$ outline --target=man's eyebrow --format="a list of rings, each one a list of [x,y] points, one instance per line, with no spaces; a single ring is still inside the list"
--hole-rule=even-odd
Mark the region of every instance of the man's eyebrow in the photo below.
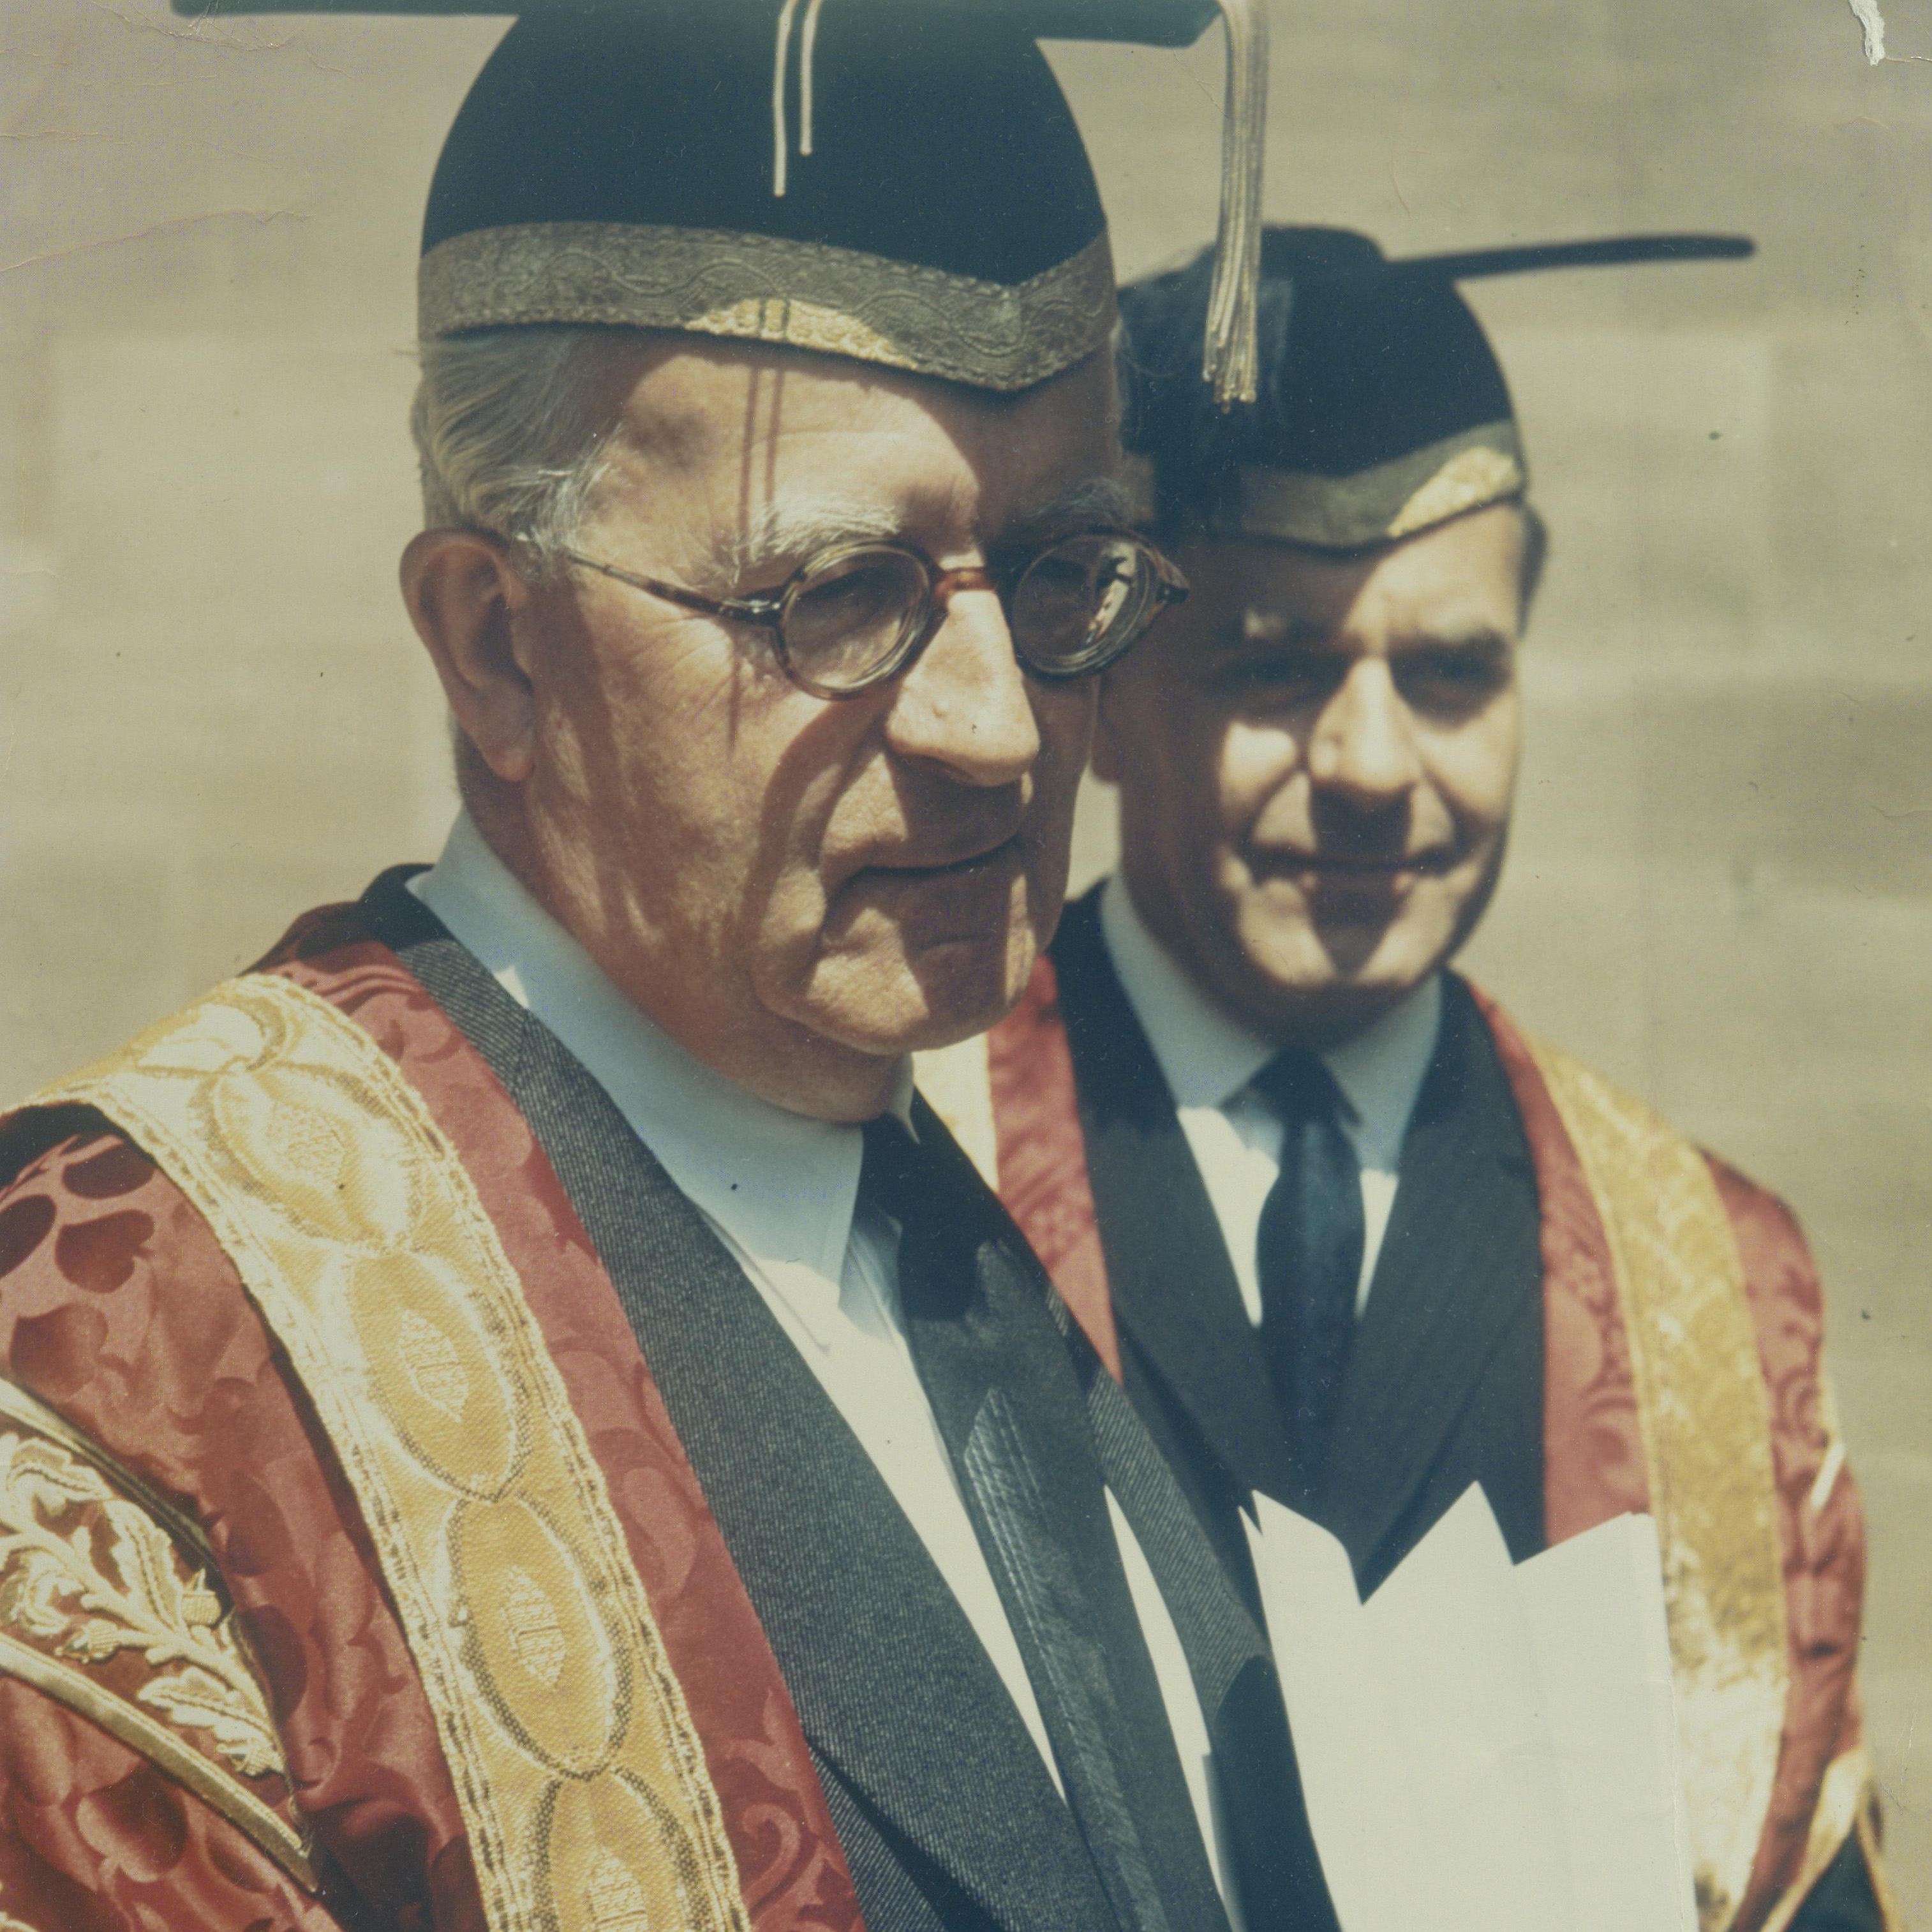
[[[1023,505],[1009,518],[999,535],[1001,541],[1009,542],[1034,532],[1078,526],[1127,527],[1131,516],[1127,494],[1118,480],[1108,476],[1084,478],[1040,502]]]
[[[818,552],[848,542],[904,541],[906,519],[903,512],[856,499],[828,497],[771,503],[754,515],[716,560],[716,571],[724,588],[780,565],[800,563]],[[1130,509],[1124,490],[1110,477],[1084,478],[1036,505],[1028,505],[1007,520],[999,539],[1009,542],[1036,532],[1078,526],[1126,526]]]
[[[1494,653],[1510,650],[1513,640],[1492,622],[1478,619],[1462,626],[1450,623],[1429,626],[1399,636],[1392,641],[1392,650],[1396,652],[1408,652],[1444,651],[1469,654]]]
[[[1350,649],[1341,632],[1312,620],[1261,607],[1249,607],[1228,621],[1216,640],[1222,648],[1292,648],[1346,655]],[[1464,627],[1452,624],[1427,626],[1395,636],[1389,646],[1393,655],[1436,651],[1474,656],[1507,652],[1512,646],[1510,637],[1486,620],[1475,620]]]
[[[716,561],[718,574],[735,583],[778,563],[797,563],[819,551],[851,541],[892,541],[903,535],[902,518],[885,507],[852,500],[828,498],[768,504],[734,538]]]

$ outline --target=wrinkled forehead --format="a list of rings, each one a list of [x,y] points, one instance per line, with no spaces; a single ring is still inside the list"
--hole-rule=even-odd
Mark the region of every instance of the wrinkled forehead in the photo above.
[[[793,509],[847,520],[850,534],[899,535],[902,527],[962,526],[981,534],[1087,500],[1100,520],[1119,520],[1126,508],[1118,485],[1118,422],[1111,358],[1100,353],[1015,397],[998,397],[943,380],[871,369],[838,358],[766,346],[695,344],[674,338],[640,338],[610,346],[602,377],[612,430],[608,468],[624,491],[698,493],[718,509],[728,506],[745,532],[782,524]]]

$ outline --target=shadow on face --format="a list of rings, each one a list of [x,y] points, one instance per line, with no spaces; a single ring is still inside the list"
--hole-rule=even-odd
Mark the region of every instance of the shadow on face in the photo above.
[[[901,1054],[978,1030],[1016,999],[1064,897],[1074,797],[1091,733],[1094,685],[1046,686],[1022,673],[998,593],[972,582],[945,599],[922,651],[890,680],[838,700],[814,695],[788,678],[769,631],[577,568],[523,590],[510,625],[516,671],[528,693],[528,756],[496,761],[487,835],[618,987],[707,1064],[783,1106],[830,1116],[872,1113]],[[1116,516],[1112,370],[1102,356],[1010,400],[794,352],[680,344],[624,347],[608,369],[615,427],[575,550],[633,574],[717,599],[771,592],[826,549],[862,538],[910,545],[944,569],[982,565],[990,552]]]
[[[1141,916],[1203,988],[1229,1014],[1270,1037],[1319,1045],[1348,1036],[1423,982],[1473,929],[1496,884],[1506,842],[1520,736],[1514,656],[1522,617],[1525,523],[1518,506],[1497,505],[1373,551],[1337,556],[1259,542],[1204,543],[1180,553],[1193,594],[1106,683],[1096,769],[1119,787],[1123,872]]]

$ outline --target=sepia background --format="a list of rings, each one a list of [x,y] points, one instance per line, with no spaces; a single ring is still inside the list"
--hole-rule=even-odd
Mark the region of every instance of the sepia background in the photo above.
[[[1932,0],[1886,5],[1891,59],[1873,66],[1843,0],[1277,0],[1268,212],[1366,226],[1396,253],[1683,225],[1754,234],[1755,263],[1576,273],[1473,288],[1514,385],[1555,550],[1526,666],[1530,744],[1510,871],[1468,964],[1532,1028],[1588,1058],[1796,1204],[1830,1285],[1834,1372],[1874,1544],[1864,1683],[1904,1904],[1932,1926]],[[385,862],[434,856],[452,806],[440,700],[399,609],[394,560],[414,526],[406,410],[416,224],[440,137],[501,23],[270,20],[190,26],[154,0],[0,0],[0,1095],[16,1097],[253,958],[306,905],[352,894]],[[1055,50],[1095,154],[1124,273],[1138,272],[1205,238],[1218,176],[1219,34],[1188,54]],[[1105,867],[1111,816],[1096,792],[1082,824],[1083,875]]]

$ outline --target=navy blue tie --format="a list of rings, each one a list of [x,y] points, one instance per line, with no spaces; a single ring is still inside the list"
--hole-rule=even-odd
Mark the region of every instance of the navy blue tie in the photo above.
[[[1331,1074],[1314,1054],[1292,1049],[1280,1053],[1251,1083],[1278,1114],[1284,1128],[1280,1172],[1264,1204],[1258,1230],[1256,1258],[1262,1299],[1263,1350],[1286,1419],[1304,1504],[1312,1497],[1325,1471],[1344,1375],[1354,1336],[1356,1299],[1365,1239],[1359,1164],[1340,1120],[1342,1099]]]

